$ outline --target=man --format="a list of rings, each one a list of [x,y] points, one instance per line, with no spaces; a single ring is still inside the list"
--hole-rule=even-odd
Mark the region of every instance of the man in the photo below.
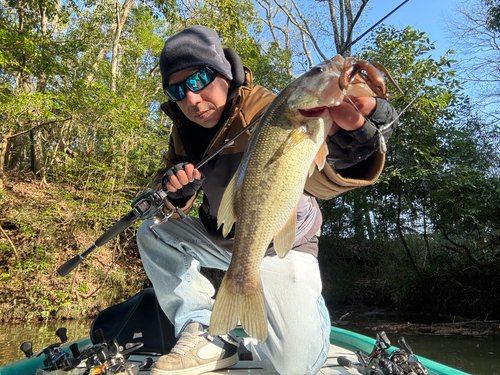
[[[152,222],[145,221],[138,230],[137,239],[144,267],[155,289],[160,305],[174,326],[178,341],[172,352],[159,358],[151,372],[157,375],[180,374],[198,374],[231,366],[238,362],[237,343],[230,335],[211,337],[208,332],[215,291],[213,286],[200,272],[200,267],[227,269],[231,261],[232,233],[225,239],[217,228],[217,215],[223,193],[241,161],[251,133],[247,131],[198,170],[193,166],[259,117],[276,95],[262,87],[253,85],[252,72],[243,67],[237,54],[231,49],[222,49],[218,35],[212,29],[195,25],[167,39],[160,57],[162,84],[169,101],[162,105],[162,110],[174,121],[168,151],[163,155],[164,167],[157,172],[152,185],[154,189],[167,189],[166,208],[179,207],[188,214],[199,191],[204,191],[203,203],[199,211],[200,218],[171,219],[151,230]],[[322,172],[316,171],[308,180],[298,208],[296,237],[293,248],[284,259],[278,259],[271,244],[262,262],[261,273],[268,318],[268,339],[259,345],[281,375],[317,374],[326,359],[329,346],[330,318],[321,293],[321,282],[317,260],[318,244],[317,235],[321,226],[321,213],[315,198],[329,199],[348,190],[373,183],[379,177],[385,158],[378,150],[380,135],[377,128],[396,120],[396,112],[384,99],[352,98],[362,115],[347,101],[329,111],[335,123],[330,134],[328,163]],[[395,123],[384,131],[385,140],[392,133]],[[370,117],[370,124],[362,116]]]

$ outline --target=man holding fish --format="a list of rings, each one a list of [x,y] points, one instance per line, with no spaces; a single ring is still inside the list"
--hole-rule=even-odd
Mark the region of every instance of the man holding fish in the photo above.
[[[137,240],[144,267],[155,289],[160,306],[174,325],[178,342],[169,354],[159,358],[150,373],[158,375],[199,374],[232,366],[238,362],[237,342],[230,332],[239,322],[248,334],[256,339],[279,373],[283,375],[316,374],[325,361],[329,347],[330,318],[321,293],[322,286],[317,258],[319,233],[322,219],[316,198],[329,199],[346,191],[375,183],[384,165],[382,147],[397,125],[397,113],[385,99],[373,97],[386,95],[373,90],[359,77],[342,77],[348,87],[339,88],[339,77],[346,69],[340,56],[318,65],[291,83],[278,96],[253,82],[252,72],[243,66],[237,54],[232,49],[222,48],[217,32],[202,26],[193,26],[167,39],[160,57],[163,90],[170,100],[160,106],[173,122],[168,150],[163,156],[164,166],[153,179],[152,188],[168,190],[165,206],[170,209],[177,207],[189,214],[199,192],[203,191],[203,202],[198,217],[173,218],[151,230],[153,223],[146,220],[138,229]],[[214,287],[200,272],[200,267],[227,270],[216,297]],[[245,132],[197,170],[194,166],[247,127]]]

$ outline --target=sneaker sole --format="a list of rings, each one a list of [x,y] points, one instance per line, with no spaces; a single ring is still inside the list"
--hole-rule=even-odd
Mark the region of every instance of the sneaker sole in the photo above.
[[[152,375],[196,375],[206,373],[212,371],[223,369],[230,367],[238,363],[238,353],[232,356],[224,359],[194,367],[188,369],[178,370],[161,370],[153,367],[150,373]]]

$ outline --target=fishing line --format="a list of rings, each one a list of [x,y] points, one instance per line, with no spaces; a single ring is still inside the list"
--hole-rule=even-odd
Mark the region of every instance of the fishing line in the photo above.
[[[372,26],[357,38],[353,41],[348,44],[339,51],[339,54],[342,55],[346,50],[357,42],[376,27],[387,18],[395,12],[400,8],[406,3],[410,0],[405,0],[399,5]]]
[[[387,150],[386,141],[384,137],[383,132],[393,125],[396,120],[398,120],[401,115],[414,103],[416,99],[420,99],[417,96],[412,99],[398,114],[394,120],[387,124],[379,128],[372,122],[368,118],[363,115],[359,109],[348,95],[345,95],[354,108],[358,111],[358,113],[362,115],[367,122],[376,128],[380,139],[379,145],[379,149],[381,153],[385,153]]]

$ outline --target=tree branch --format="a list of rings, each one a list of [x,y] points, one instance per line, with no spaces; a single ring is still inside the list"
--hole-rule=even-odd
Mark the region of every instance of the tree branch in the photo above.
[[[464,249],[464,250],[466,257],[474,263],[478,263],[478,261],[471,255],[470,250],[466,245],[463,245],[459,244],[451,239],[446,232],[445,226],[441,225],[441,229],[444,237],[445,239],[456,247],[459,248]]]
[[[41,127],[59,122],[62,122],[67,121],[72,119],[72,116],[69,116],[71,117],[65,119],[59,120],[54,120],[42,123],[34,126],[26,130],[11,135],[7,135],[6,138],[8,140],[14,138],[18,136],[23,135]]]
[[[0,230],[6,238],[12,247],[13,250],[17,261],[19,262],[20,259],[18,254],[17,251],[16,247],[1,225],[0,223]]]

